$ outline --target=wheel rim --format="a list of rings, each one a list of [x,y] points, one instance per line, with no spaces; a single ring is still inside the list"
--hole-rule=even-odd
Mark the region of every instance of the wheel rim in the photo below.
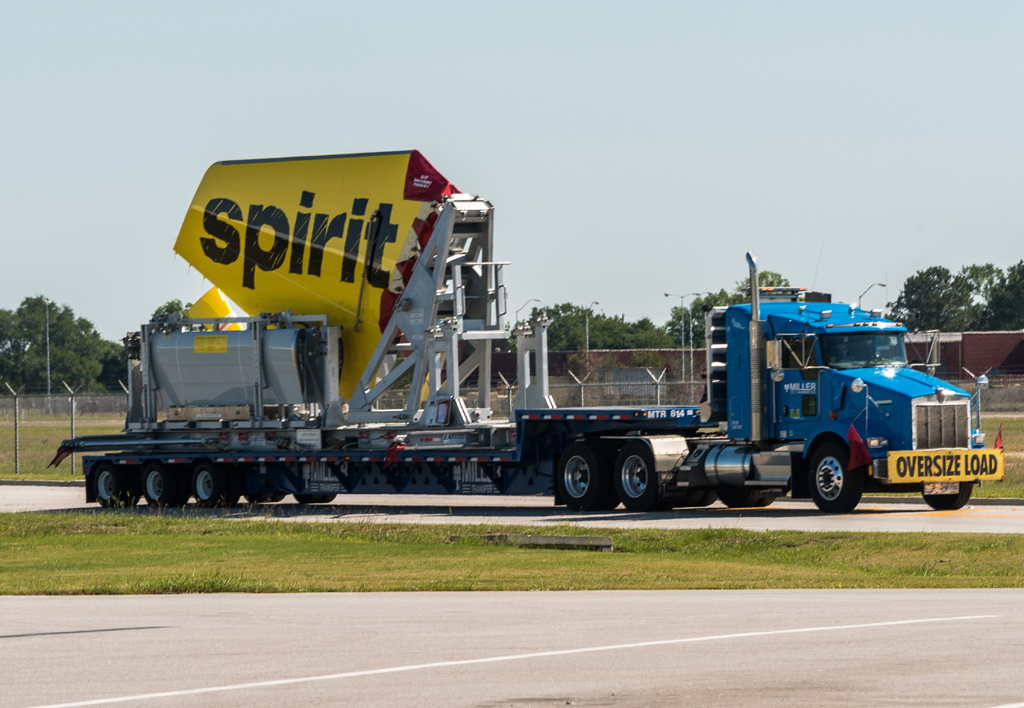
[[[574,498],[580,498],[584,496],[589,488],[590,484],[590,473],[589,466],[585,460],[579,456],[573,456],[567,463],[565,468],[564,477],[565,487],[568,494]]]
[[[146,482],[146,487],[148,498],[155,501],[163,499],[165,491],[165,485],[163,475],[156,471],[151,471],[147,477]]]
[[[648,486],[648,471],[645,461],[639,456],[635,455],[631,455],[624,461],[621,472],[621,478],[622,488],[629,497],[634,498],[640,498]]]
[[[98,474],[96,482],[97,495],[102,499],[109,500],[114,496],[115,482],[113,473],[109,470],[104,469]]]
[[[196,496],[203,501],[209,500],[213,494],[214,481],[212,475],[209,471],[204,469],[198,472],[196,476],[195,487]]]
[[[841,494],[844,480],[844,474],[842,466],[836,458],[829,456],[820,461],[815,474],[815,483],[822,498],[828,501],[833,501]]]

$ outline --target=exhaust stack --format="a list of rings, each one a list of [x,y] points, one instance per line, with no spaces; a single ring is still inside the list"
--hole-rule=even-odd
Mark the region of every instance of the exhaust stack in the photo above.
[[[762,359],[760,344],[761,327],[759,313],[759,295],[758,272],[756,260],[752,253],[747,252],[746,257],[749,268],[751,300],[751,318],[749,330],[750,358],[750,408],[751,414],[750,427],[751,439],[757,441],[762,439],[761,423],[762,401],[762,382],[764,367]]]

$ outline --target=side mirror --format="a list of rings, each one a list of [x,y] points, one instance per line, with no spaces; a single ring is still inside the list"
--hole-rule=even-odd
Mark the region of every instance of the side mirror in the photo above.
[[[767,365],[771,372],[771,377],[773,381],[778,382],[782,381],[784,376],[782,369],[782,342],[779,340],[771,340],[766,343],[766,353]]]
[[[851,390],[855,393],[859,393],[863,391],[866,385],[862,379],[858,377],[854,379],[851,383]]]
[[[989,384],[989,380],[986,375],[982,374],[976,378],[976,385],[977,389],[983,389],[988,388]]]

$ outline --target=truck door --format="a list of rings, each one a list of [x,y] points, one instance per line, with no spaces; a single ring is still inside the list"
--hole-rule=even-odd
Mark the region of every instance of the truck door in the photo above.
[[[806,439],[819,420],[820,412],[819,370],[812,368],[818,365],[814,337],[810,336],[782,337],[782,379],[774,382],[774,417],[778,437],[784,439]]]

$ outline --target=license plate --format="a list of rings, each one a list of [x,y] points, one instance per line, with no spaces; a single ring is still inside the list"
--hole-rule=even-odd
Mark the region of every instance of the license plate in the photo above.
[[[1005,474],[1005,463],[1002,449],[930,449],[928,450],[892,451],[888,453],[887,465],[889,481],[893,483],[924,483],[988,481],[995,481],[1003,479]]]
[[[923,491],[924,495],[948,495],[957,494],[960,490],[960,483],[954,482],[950,483],[925,483]]]

